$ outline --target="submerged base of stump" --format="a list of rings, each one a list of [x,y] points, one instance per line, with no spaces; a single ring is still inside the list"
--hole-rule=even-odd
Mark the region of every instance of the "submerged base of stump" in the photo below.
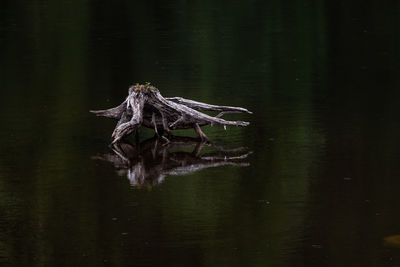
[[[112,144],[114,144],[122,139],[132,133],[138,133],[138,129],[142,126],[153,129],[158,137],[168,140],[163,134],[171,135],[171,130],[186,129],[194,129],[201,140],[206,141],[208,140],[207,136],[203,133],[200,127],[205,125],[236,126],[247,126],[250,122],[238,121],[228,121],[220,118],[224,115],[232,113],[252,113],[246,109],[241,107],[220,106],[212,105],[178,97],[164,98],[156,87],[149,84],[140,85],[138,84],[128,88],[129,95],[119,106],[105,110],[95,110],[89,111],[99,116],[110,118],[118,120],[117,124],[112,134]],[[218,111],[219,114],[213,117],[199,111]]]

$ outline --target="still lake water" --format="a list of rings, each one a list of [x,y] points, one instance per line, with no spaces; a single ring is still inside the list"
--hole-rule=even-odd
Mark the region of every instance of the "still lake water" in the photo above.
[[[0,259],[1,265],[42,266],[291,266],[400,266],[400,248],[396,242],[384,242],[385,237],[400,234],[400,154],[399,150],[400,38],[399,1],[361,1],[296,1],[288,5],[281,1],[235,1],[223,3],[204,1],[166,3],[158,1],[137,3],[126,1],[5,1],[0,4]],[[132,170],[123,164],[108,146],[115,122],[93,116],[87,110],[113,107],[123,101],[130,84],[149,81],[158,87],[164,96],[180,96],[214,104],[243,106],[253,111],[253,115],[232,115],[227,118],[251,121],[251,126],[244,128],[205,127],[204,131],[216,146],[196,150],[196,144],[188,143],[184,147],[162,146],[151,140],[152,132],[146,129],[141,132],[140,146],[126,144],[132,153]],[[178,167],[185,164],[200,169],[189,173]],[[176,134],[194,136],[193,130]]]

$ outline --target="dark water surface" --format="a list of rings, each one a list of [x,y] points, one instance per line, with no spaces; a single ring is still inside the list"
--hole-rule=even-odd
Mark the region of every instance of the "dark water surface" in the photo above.
[[[398,1],[295,1],[289,4],[282,1],[178,1],[174,2],[144,1],[140,4],[128,1],[5,1],[0,2],[0,264],[31,266],[234,266],[400,266],[400,249],[395,242],[384,242],[385,237],[400,234],[400,153],[399,149],[400,73],[400,6]],[[161,146],[154,141],[150,130],[143,130],[140,147],[126,145],[134,167],[125,166],[108,146],[115,122],[94,117],[87,110],[111,107],[122,102],[131,83],[151,81],[166,96],[180,96],[210,103],[242,106],[254,111],[254,115],[233,115],[227,118],[247,120],[252,124],[245,128],[207,127],[203,129],[216,146],[200,148],[189,142],[183,146]],[[177,134],[194,136],[191,131]]]

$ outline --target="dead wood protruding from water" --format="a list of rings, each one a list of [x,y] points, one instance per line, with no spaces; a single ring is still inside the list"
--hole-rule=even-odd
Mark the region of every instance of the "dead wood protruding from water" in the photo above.
[[[238,121],[228,121],[220,118],[224,115],[232,113],[252,113],[246,109],[241,107],[220,106],[199,102],[178,97],[164,98],[156,87],[149,84],[141,85],[130,86],[128,98],[118,106],[110,109],[90,111],[98,116],[106,117],[118,120],[117,124],[112,134],[112,143],[114,144],[126,136],[137,131],[142,126],[153,129],[158,137],[162,137],[164,133],[171,135],[171,130],[193,128],[203,141],[208,140],[207,136],[203,133],[200,127],[205,125],[236,126],[247,126],[250,122]],[[205,114],[199,111],[215,111],[219,112],[215,117]]]

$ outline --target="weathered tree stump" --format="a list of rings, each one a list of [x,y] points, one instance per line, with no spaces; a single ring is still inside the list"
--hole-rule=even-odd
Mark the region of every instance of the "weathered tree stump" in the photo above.
[[[220,106],[212,105],[178,97],[164,98],[157,88],[148,83],[143,85],[138,84],[130,87],[128,97],[119,106],[105,110],[95,110],[89,111],[99,116],[106,117],[119,120],[112,134],[112,144],[114,144],[126,136],[137,131],[142,126],[153,129],[158,137],[168,140],[162,133],[166,133],[171,136],[171,130],[193,128],[203,142],[208,140],[207,136],[203,133],[200,127],[205,125],[236,126],[247,126],[250,122],[238,121],[229,121],[219,118],[226,114],[233,113],[252,113],[246,109],[240,107]],[[219,114],[213,117],[199,111],[218,111]]]

